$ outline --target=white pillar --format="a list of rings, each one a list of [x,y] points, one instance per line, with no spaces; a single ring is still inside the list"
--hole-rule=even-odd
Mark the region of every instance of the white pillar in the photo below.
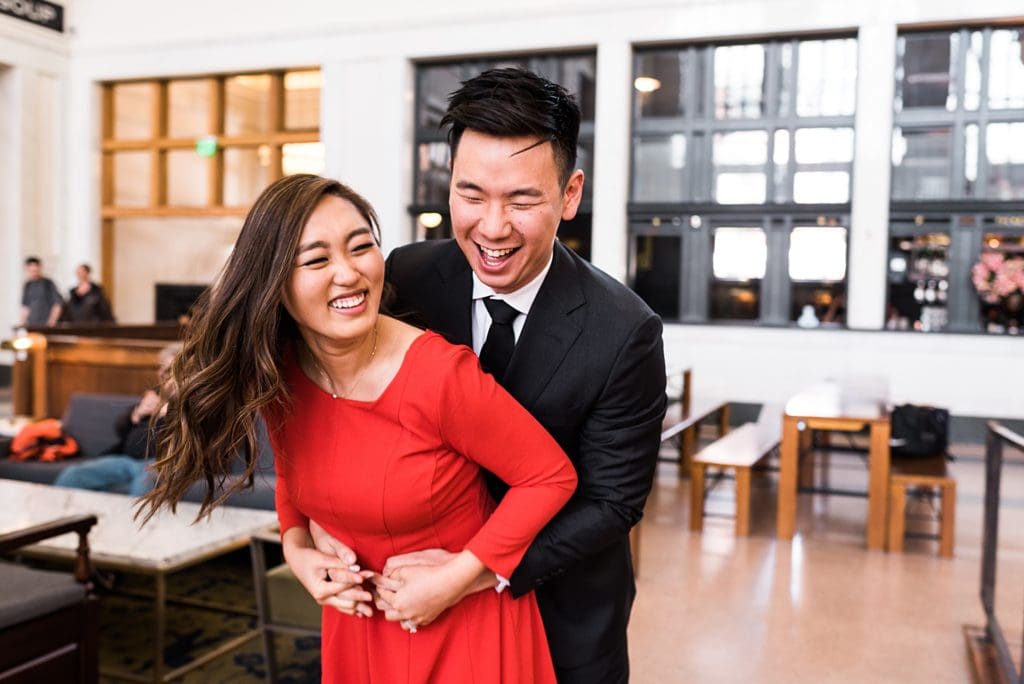
[[[65,209],[64,243],[69,254],[75,255],[69,267],[74,268],[78,263],[87,262],[93,266],[93,279],[98,282],[104,279],[101,249],[101,201],[100,197],[102,162],[102,133],[100,125],[102,102],[100,86],[73,64],[65,91],[69,107],[62,123],[67,143],[64,182],[68,199]],[[130,288],[130,284],[122,283],[118,285]]]
[[[68,244],[65,220],[66,191],[63,181],[64,163],[64,136],[62,128],[64,105],[64,81],[63,76],[39,70],[27,69],[22,82],[24,114],[22,127],[23,137],[21,162],[23,207],[22,216],[25,245],[44,260],[44,273],[55,281],[62,293],[73,280],[73,265],[78,257]]]
[[[628,201],[632,87],[632,50],[629,42],[624,40],[600,42],[597,49],[597,69],[595,125],[594,178],[586,181],[592,183],[593,193],[592,263],[624,283],[627,275],[628,233],[626,206]]]
[[[0,120],[4,121],[0,136],[0,167],[7,171],[0,193],[0,242],[3,246],[0,282],[4,295],[0,304],[0,338],[8,337],[12,326],[20,320],[20,296],[23,279],[23,260],[29,254],[43,259],[44,272],[61,286],[71,280],[64,270],[66,247],[63,243],[66,196],[62,182],[63,136],[60,128],[63,106],[62,76],[25,66],[13,66],[0,71]]]
[[[20,299],[23,274],[23,255],[21,200],[21,132],[22,120],[21,75],[19,68],[0,67],[0,118],[4,123],[0,128],[0,167],[7,170],[4,182],[0,184],[0,244],[3,248],[0,252],[0,292],[5,293],[0,299],[0,339],[9,338],[12,326],[18,322],[20,315]],[[5,351],[0,363],[10,363],[11,360]]]
[[[895,23],[887,22],[861,26],[858,35],[858,59],[856,131],[850,235],[847,310],[847,324],[851,329],[881,329],[885,323],[891,157],[891,135],[893,116],[895,57],[897,32]]]
[[[348,184],[372,203],[380,218],[384,252],[411,241],[411,220],[405,208],[411,196],[413,83],[411,66],[403,57],[393,56],[365,60],[338,62],[323,65],[324,82],[321,107],[321,136],[325,146],[326,174]]]

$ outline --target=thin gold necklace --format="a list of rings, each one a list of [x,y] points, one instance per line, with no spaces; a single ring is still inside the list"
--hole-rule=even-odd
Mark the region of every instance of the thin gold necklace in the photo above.
[[[342,398],[347,399],[352,395],[366,370],[371,364],[377,350],[378,334],[378,329],[375,324],[373,331],[373,344],[368,358],[365,364],[359,371],[348,392],[341,394]],[[330,393],[333,399],[337,399],[339,396],[331,377],[323,368],[311,350],[307,347],[310,357],[317,369],[327,382],[330,388]]]

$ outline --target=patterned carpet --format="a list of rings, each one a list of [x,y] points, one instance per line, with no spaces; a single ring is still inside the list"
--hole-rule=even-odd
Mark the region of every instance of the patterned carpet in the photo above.
[[[153,612],[152,599],[122,595],[124,591],[153,592],[153,578],[120,574],[115,574],[113,592],[101,588],[100,649],[100,667],[144,675],[152,666]],[[174,669],[255,626],[255,617],[217,612],[189,606],[168,604],[165,660],[167,669]],[[203,601],[213,601],[254,611],[255,603],[248,548],[246,548],[173,575],[168,580],[168,595]],[[264,683],[266,671],[259,638],[255,638],[192,672],[181,681],[193,684],[205,683]],[[278,682],[289,684],[318,682],[320,678],[320,642],[318,638],[281,636],[275,640],[279,672]],[[109,677],[102,677],[103,682],[120,681]]]

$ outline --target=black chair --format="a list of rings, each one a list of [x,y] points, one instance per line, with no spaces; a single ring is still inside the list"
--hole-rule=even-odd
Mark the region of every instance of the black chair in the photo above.
[[[98,600],[92,592],[87,533],[98,520],[94,515],[81,515],[61,519],[26,529],[0,535],[0,555],[10,555],[25,546],[75,531],[79,540],[73,574],[32,568],[13,562],[0,562],[0,684],[27,684],[31,682],[51,682],[95,684],[98,680]]]

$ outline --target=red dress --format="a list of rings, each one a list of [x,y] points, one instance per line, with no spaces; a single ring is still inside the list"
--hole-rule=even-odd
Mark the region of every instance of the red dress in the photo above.
[[[285,371],[293,395],[289,412],[268,412],[267,419],[275,455],[277,479],[276,504],[282,532],[294,526],[306,526],[310,517],[355,551],[362,568],[380,571],[390,556],[438,546],[456,553],[468,548],[490,569],[508,578],[537,533],[570,497],[577,481],[569,460],[545,430],[481,368],[471,349],[451,345],[435,333],[426,332],[413,341],[397,374],[378,399],[370,402],[332,398],[307,378],[296,362]],[[325,607],[322,622],[323,681],[360,684],[556,682],[541,619],[533,593],[514,600],[509,592],[482,591],[467,597],[413,635],[375,610],[373,618],[355,618]],[[481,466],[511,485],[501,504],[496,506],[485,487]]]

